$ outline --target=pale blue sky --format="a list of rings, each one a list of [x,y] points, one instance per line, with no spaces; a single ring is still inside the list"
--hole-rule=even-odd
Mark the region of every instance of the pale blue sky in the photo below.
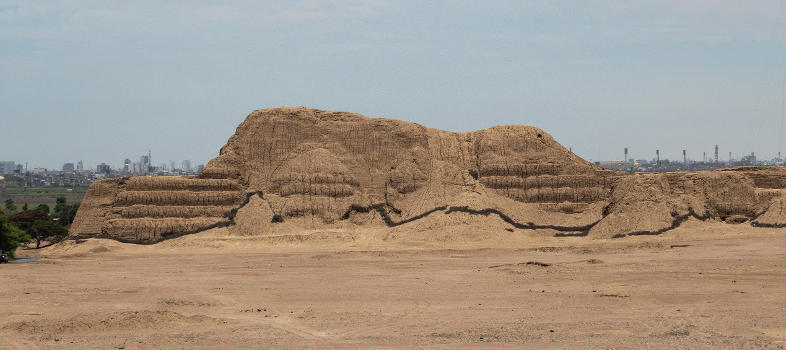
[[[631,157],[651,159],[659,147],[663,158],[681,159],[681,149],[687,147],[690,158],[699,159],[719,143],[721,159],[747,152],[770,158],[786,147],[786,0],[708,0],[454,1],[434,2],[412,1],[12,1],[0,0],[0,160],[28,161],[31,167],[61,168],[62,163],[83,160],[89,168],[102,161],[118,167],[126,156],[135,160],[150,148],[155,162],[190,159],[196,164],[211,160],[249,112],[260,108],[298,105],[414,121],[430,127],[464,132],[502,124],[538,125],[587,160],[621,159],[623,147],[629,147]]]

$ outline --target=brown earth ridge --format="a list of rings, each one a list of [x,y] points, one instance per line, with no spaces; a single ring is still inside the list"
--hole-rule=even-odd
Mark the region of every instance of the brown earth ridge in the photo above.
[[[370,226],[393,227],[417,224],[416,230],[424,235],[448,226],[467,225],[479,228],[501,227],[509,231],[526,229],[543,230],[554,236],[586,236],[590,238],[620,238],[632,235],[656,235],[675,228],[690,218],[724,221],[731,224],[744,222],[763,227],[786,227],[786,169],[773,167],[743,167],[692,173],[629,173],[612,171],[593,165],[564,148],[547,133],[535,127],[515,125],[499,126],[467,133],[448,132],[398,120],[367,117],[352,113],[288,107],[253,111],[199,176],[163,177],[150,176],[103,179],[93,183],[86,194],[70,232],[72,238],[103,237],[125,242],[148,244],[217,227],[227,227],[232,235],[271,235],[317,228],[343,229]]]

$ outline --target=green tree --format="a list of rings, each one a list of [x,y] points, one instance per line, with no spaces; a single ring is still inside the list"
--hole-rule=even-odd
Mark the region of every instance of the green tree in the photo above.
[[[66,205],[66,198],[63,196],[58,196],[56,199],[56,204],[54,208],[54,212],[56,217],[59,217],[60,214],[64,209]]]
[[[54,216],[60,221],[58,221],[62,226],[66,226],[70,225],[73,221],[77,212],[79,207],[79,203],[73,204],[67,204],[65,196],[59,196],[56,201],[56,205],[54,209]]]
[[[14,200],[9,198],[5,200],[5,207],[9,214],[16,212],[17,208],[13,201]]]
[[[58,219],[58,222],[63,226],[67,226],[73,223],[73,221],[79,208],[79,202],[74,204],[58,204],[55,208],[55,215]]]
[[[58,241],[67,235],[67,230],[52,220],[45,212],[37,210],[28,210],[17,213],[10,218],[10,223],[22,230],[36,241],[36,248],[40,247],[41,242],[45,240]]]
[[[35,221],[28,234],[36,241],[36,248],[40,248],[41,241],[48,240],[52,243],[57,243],[67,236],[68,230],[50,219]]]
[[[72,224],[74,220],[80,206],[80,204],[79,203],[75,203],[67,206],[67,210],[64,212],[64,216],[60,219],[62,220],[61,224],[64,226],[67,226]]]
[[[47,214],[41,211],[35,210],[28,210],[26,211],[22,211],[11,216],[9,222],[11,224],[24,231],[29,232],[36,220],[44,220],[48,218]]]
[[[39,204],[36,209],[44,212],[48,214],[51,212],[50,207],[46,204]]]
[[[22,230],[10,224],[6,215],[0,210],[0,252],[8,254],[9,258],[14,258],[15,251],[20,244],[29,242],[31,238]]]

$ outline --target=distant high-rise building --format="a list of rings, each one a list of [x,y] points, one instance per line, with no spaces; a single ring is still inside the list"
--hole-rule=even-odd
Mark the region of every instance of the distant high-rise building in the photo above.
[[[97,173],[109,174],[111,171],[111,167],[108,165],[102,162],[101,164],[97,165],[96,170]]]
[[[14,161],[0,161],[0,174],[9,174],[13,173],[16,169],[16,165]]]
[[[683,155],[684,159],[684,165],[687,166],[687,161],[686,150],[682,150]]]
[[[627,162],[628,160],[628,149],[626,146],[624,149],[624,155],[623,162]]]
[[[757,160],[754,152],[750,152],[752,153],[749,155],[742,156],[740,160],[743,164],[751,165],[755,164]]]
[[[660,157],[659,150],[656,150],[656,158],[657,166],[660,166]]]
[[[192,167],[191,162],[190,160],[184,160],[182,161],[181,170],[185,172],[190,172],[192,171]]]
[[[197,173],[201,173],[204,170],[205,166],[204,164],[201,164],[197,166],[196,171]]]
[[[132,167],[132,163],[130,159],[126,158],[123,163],[123,172],[127,172],[126,173],[130,172],[134,170]]]
[[[718,145],[715,145],[714,152],[714,159],[715,163],[718,163],[719,161],[719,150]]]
[[[63,163],[62,170],[64,172],[74,172],[75,168],[74,163],[65,163],[64,165]]]
[[[176,169],[175,162],[171,160],[169,162],[170,171],[175,171]]]
[[[151,162],[150,155],[144,155],[140,156],[140,168],[138,174],[143,175],[147,174],[152,166],[150,162]]]
[[[79,173],[80,172],[84,171],[84,165],[82,160],[80,160],[77,162],[76,169]]]

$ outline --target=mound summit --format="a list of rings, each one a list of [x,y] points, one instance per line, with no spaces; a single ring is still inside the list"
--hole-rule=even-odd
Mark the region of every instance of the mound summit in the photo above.
[[[467,133],[456,133],[433,129],[409,122],[298,107],[257,110],[250,114],[199,176],[171,177],[128,177],[97,180],[88,190],[70,231],[71,237],[104,237],[132,243],[154,243],[165,239],[225,226],[234,235],[269,235],[300,228],[331,228],[415,225],[432,231],[450,225],[495,222],[511,229],[549,229],[555,236],[587,236],[591,238],[609,238],[664,233],[689,219],[718,220],[734,223],[749,221],[752,226],[786,227],[786,168],[745,167],[693,173],[628,173],[599,168],[568,151],[543,130],[529,126],[499,126]]]

